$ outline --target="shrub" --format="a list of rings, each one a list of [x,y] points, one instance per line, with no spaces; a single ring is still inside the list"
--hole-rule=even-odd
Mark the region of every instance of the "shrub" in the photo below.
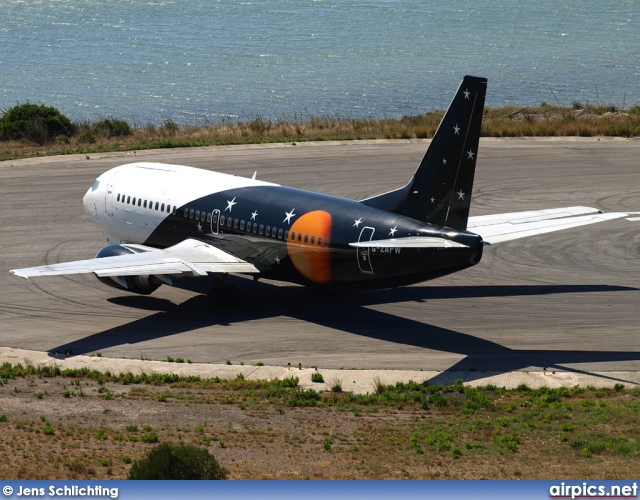
[[[311,376],[311,381],[314,382],[319,383],[323,383],[324,381],[322,374],[316,371],[317,372],[313,372]]]
[[[275,384],[277,387],[288,388],[296,388],[299,382],[299,378],[294,376],[291,377],[289,377],[279,380],[277,380]]]
[[[28,139],[42,145],[58,136],[71,136],[76,130],[76,126],[56,108],[26,102],[15,106],[5,111],[0,119],[0,140]]]
[[[122,120],[112,120],[106,119],[94,124],[93,129],[94,133],[106,135],[107,137],[111,137],[128,136],[132,134],[131,128],[127,122]]]
[[[219,464],[215,458],[208,450],[190,445],[182,445],[176,446],[165,442],[151,450],[144,459],[138,461],[132,466],[128,478],[132,480],[214,480],[227,478],[227,470]]]
[[[158,437],[156,433],[149,433],[147,434],[143,434],[141,437],[142,442],[147,443],[157,443],[158,441]]]

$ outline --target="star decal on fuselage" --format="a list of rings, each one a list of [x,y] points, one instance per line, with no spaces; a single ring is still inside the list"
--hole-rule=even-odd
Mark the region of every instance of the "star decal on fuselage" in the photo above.
[[[435,203],[435,198],[432,197],[431,196],[430,201],[432,204]]]
[[[251,216],[251,220],[256,220],[256,218],[258,214],[257,210],[253,211],[255,212],[252,212]]]
[[[287,212],[285,211],[286,216],[284,220],[283,219],[283,223],[286,222],[289,224],[291,224],[291,218],[296,216],[297,214],[294,213],[295,209],[295,208],[290,211],[292,212]]]
[[[228,210],[231,212],[234,205],[238,203],[235,201],[236,197],[234,197],[231,201],[227,200],[227,206],[224,211]]]
[[[392,228],[390,228],[390,231],[389,236],[392,236],[393,237],[397,231],[397,226],[396,226]]]
[[[471,149],[467,152],[468,156],[468,159],[475,159],[473,158],[475,154]]]
[[[468,89],[465,89],[464,93],[465,99],[469,100],[470,92],[469,93]]]
[[[275,259],[275,263],[278,265],[281,265],[281,259],[276,255]]]
[[[199,232],[202,232],[202,226],[199,222],[197,225],[197,227]]]
[[[442,161],[443,165],[446,165],[447,163],[447,159],[445,158],[444,157]]]
[[[360,217],[358,220],[354,220],[354,224],[353,226],[357,228],[358,228],[360,223],[362,223],[362,219]]]
[[[456,193],[458,195],[459,199],[460,200],[464,200],[465,193],[460,189],[460,191]]]
[[[454,135],[459,135],[460,128],[457,123],[454,127]]]

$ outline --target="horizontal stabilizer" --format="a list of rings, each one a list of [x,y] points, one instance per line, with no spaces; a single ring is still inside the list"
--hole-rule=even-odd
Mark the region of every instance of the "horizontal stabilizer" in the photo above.
[[[570,207],[564,208],[521,212],[473,217],[469,219],[468,230],[480,235],[486,244],[492,244],[571,228],[624,217],[626,213],[603,213],[598,209],[586,207]]]
[[[209,273],[259,273],[258,269],[253,265],[211,245],[192,239],[188,239],[178,244],[163,250],[139,245],[129,245],[137,253],[77,261],[22,269],[10,270],[11,274],[27,278],[37,276],[94,273],[100,277],[155,275],[172,276],[203,276]]]
[[[432,237],[411,236],[409,237],[380,240],[376,240],[350,243],[349,246],[363,248],[468,248],[468,246],[460,243],[442,238]]]

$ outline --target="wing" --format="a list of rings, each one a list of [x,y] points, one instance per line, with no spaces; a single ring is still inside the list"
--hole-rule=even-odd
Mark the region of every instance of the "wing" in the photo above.
[[[157,249],[140,245],[121,245],[134,253],[116,256],[69,262],[22,269],[11,270],[10,274],[27,278],[35,276],[93,273],[100,277],[132,276],[145,275],[174,276],[203,276],[209,273],[258,273],[259,271],[255,266],[232,255],[218,248],[194,239],[188,239],[167,249]]]
[[[481,236],[486,244],[492,244],[516,239],[595,223],[628,216],[626,213],[606,213],[594,208],[577,206],[572,207],[481,216],[469,217],[467,229]]]

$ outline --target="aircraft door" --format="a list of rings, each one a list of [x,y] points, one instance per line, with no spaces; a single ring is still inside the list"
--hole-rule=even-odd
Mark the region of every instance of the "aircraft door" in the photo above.
[[[106,185],[105,192],[105,213],[109,216],[113,216],[113,212],[115,207],[115,193],[114,180],[117,175],[117,173],[111,177]]]
[[[219,227],[220,211],[219,209],[215,209],[212,213],[211,220],[211,233],[216,234],[220,233],[219,232]]]
[[[370,258],[371,256],[370,252],[370,248],[366,247],[356,247],[358,264],[360,271],[364,274],[374,274]],[[364,227],[361,232],[359,237],[358,242],[364,242],[371,241],[376,228],[368,227]]]

